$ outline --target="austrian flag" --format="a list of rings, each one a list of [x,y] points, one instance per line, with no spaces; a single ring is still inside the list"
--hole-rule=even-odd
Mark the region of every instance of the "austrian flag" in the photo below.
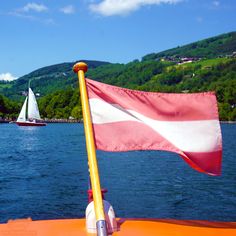
[[[222,147],[222,140],[218,114],[217,102],[214,92],[186,94],[160,93],[146,92],[127,89],[109,85],[86,79],[87,88],[92,119],[96,149],[108,151],[153,150],[161,150],[174,152],[179,154],[190,166],[199,171],[212,175],[220,175],[221,171]]]

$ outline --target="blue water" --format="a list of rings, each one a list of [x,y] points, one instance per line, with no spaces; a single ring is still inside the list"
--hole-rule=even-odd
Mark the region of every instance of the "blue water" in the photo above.
[[[176,154],[166,152],[146,151],[138,151],[121,153],[97,152],[102,186],[109,190],[105,197],[113,206],[118,217],[143,217],[210,220],[231,221],[236,221],[236,147],[235,143],[236,131],[236,124],[222,124],[224,154],[223,155],[223,171],[222,176],[218,177],[207,176],[192,169]],[[45,127],[19,127],[13,124],[0,124],[0,222],[5,222],[10,219],[31,217],[33,219],[78,218],[83,217],[87,202],[88,175],[83,126],[79,124],[50,124]]]

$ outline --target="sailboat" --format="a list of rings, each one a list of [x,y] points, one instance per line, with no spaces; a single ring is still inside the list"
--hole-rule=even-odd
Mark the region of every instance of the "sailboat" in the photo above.
[[[36,99],[34,94],[31,88],[29,87],[28,91],[28,95],[25,100],[19,115],[17,120],[16,123],[17,125],[22,126],[46,126],[46,123],[42,122],[42,120],[40,116],[38,107]]]

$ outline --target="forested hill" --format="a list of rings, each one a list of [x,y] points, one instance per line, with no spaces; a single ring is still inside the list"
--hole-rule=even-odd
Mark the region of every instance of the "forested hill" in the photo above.
[[[15,81],[8,83],[0,81],[0,92],[6,96],[14,100],[18,100],[22,98],[22,93],[27,90],[29,82],[30,80],[30,85],[34,91],[38,93],[42,96],[44,96],[51,93],[71,86],[71,85],[75,85],[75,76],[72,70],[73,65],[77,62],[71,62],[67,63],[63,63],[49,66],[38,69],[20,78]],[[96,61],[86,60],[82,60],[88,64],[89,68],[92,70],[97,67],[104,65],[109,65],[109,62]]]
[[[161,53],[144,56],[141,61],[137,60],[126,64],[114,64],[106,62],[90,61],[84,61],[89,65],[89,70],[86,75],[90,78],[106,83],[128,88],[149,91],[186,93],[190,92],[211,91],[216,91],[219,104],[221,120],[236,120],[236,42],[235,38],[236,32],[233,32],[204,40],[178,48],[169,50]],[[51,66],[37,70],[10,83],[0,83],[0,93],[12,99],[22,103],[24,99],[22,95],[27,89],[29,79],[31,82],[31,87],[35,93],[40,93],[39,104],[40,111],[43,117],[52,118],[67,118],[72,117],[77,118],[81,118],[81,107],[78,105],[79,97],[77,81],[76,75],[72,72],[73,63],[65,63]],[[199,49],[199,55],[189,54],[191,52],[198,52]]]
[[[143,57],[143,61],[159,59],[165,57],[170,57],[179,58],[183,57],[206,58],[210,58],[223,57],[229,55],[231,55],[235,50],[236,52],[236,32],[229,32],[231,33],[224,34],[199,41],[180,47],[179,46],[175,48],[167,50],[162,52],[149,54]]]

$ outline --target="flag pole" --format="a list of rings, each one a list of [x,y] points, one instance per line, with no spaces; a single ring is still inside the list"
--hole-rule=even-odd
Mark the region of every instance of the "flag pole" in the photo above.
[[[88,65],[82,62],[78,62],[73,66],[73,70],[78,76],[80,91],[81,101],[83,114],[84,130],[85,128],[86,145],[88,156],[88,160],[92,189],[94,204],[96,220],[97,234],[100,236],[107,236],[107,230],[104,211],[101,189],[97,161],[95,147],[91,117],[90,109],[88,99],[87,91],[84,74],[88,69]]]

